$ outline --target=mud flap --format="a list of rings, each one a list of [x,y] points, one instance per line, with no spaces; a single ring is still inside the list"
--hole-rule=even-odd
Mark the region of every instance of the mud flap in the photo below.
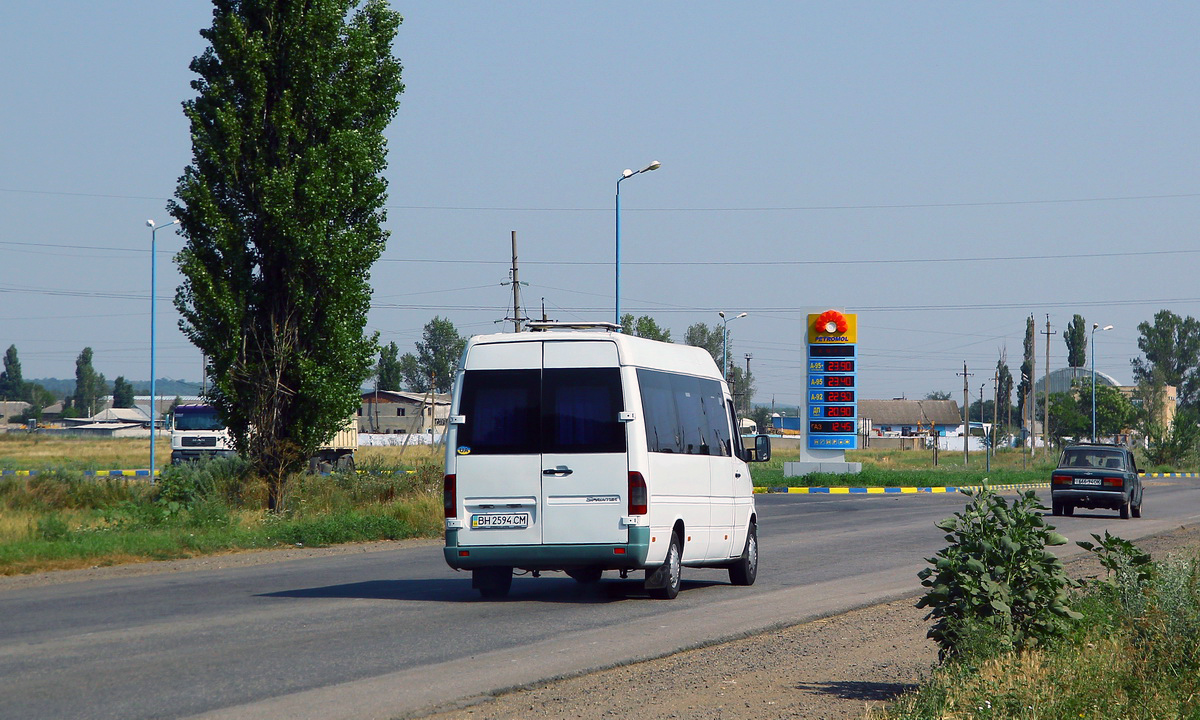
[[[647,568],[644,586],[645,590],[661,589],[666,588],[670,581],[669,565],[665,563],[652,570]]]

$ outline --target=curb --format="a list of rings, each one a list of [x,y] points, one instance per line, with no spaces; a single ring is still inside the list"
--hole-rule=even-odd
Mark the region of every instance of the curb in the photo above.
[[[147,469],[140,470],[103,470],[61,471],[17,470],[0,470],[0,476],[35,476],[43,473],[52,472],[78,472],[85,476],[94,477],[148,477],[151,472]],[[155,477],[161,475],[161,471],[157,470],[154,473]]]
[[[927,493],[934,494],[980,491],[984,486],[941,486],[919,487],[796,487],[776,486],[774,487],[755,487],[753,492],[761,494],[913,494]],[[1050,483],[1034,483],[988,486],[993,490],[1028,490],[1050,488]]]

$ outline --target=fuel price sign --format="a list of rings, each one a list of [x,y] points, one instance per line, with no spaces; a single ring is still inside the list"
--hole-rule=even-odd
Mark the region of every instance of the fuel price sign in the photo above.
[[[807,374],[807,448],[812,449],[857,449],[857,396],[856,315],[830,310],[823,313],[808,315]]]

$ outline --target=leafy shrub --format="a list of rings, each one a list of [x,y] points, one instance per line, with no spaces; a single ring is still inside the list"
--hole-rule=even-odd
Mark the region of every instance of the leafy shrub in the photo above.
[[[37,522],[37,537],[44,540],[51,541],[63,540],[69,537],[70,531],[69,527],[65,520],[57,513],[52,513],[39,518]]]
[[[1032,490],[1021,494],[1010,505],[986,486],[963,511],[936,524],[948,533],[945,538],[950,545],[926,561],[932,564],[918,573],[927,592],[917,603],[918,608],[930,608],[926,619],[937,619],[927,635],[939,644],[942,656],[975,651],[986,653],[1025,649],[1063,635],[1080,615],[1067,607],[1069,580],[1059,559],[1045,548],[1065,544],[1066,539],[1046,524],[1041,514],[1046,510]]]
[[[157,484],[160,499],[166,502],[178,502],[188,507],[199,498],[221,498],[230,503],[240,503],[251,497],[257,499],[257,493],[249,490],[256,485],[250,475],[250,465],[243,459],[236,456],[204,459],[200,462],[169,466],[163,471]]]

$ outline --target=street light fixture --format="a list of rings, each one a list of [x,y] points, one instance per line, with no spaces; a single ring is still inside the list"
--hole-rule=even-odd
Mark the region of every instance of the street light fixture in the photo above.
[[[1092,413],[1092,429],[1091,438],[1092,442],[1096,442],[1097,436],[1096,407],[1096,398],[1095,394],[1096,390],[1095,367],[1095,334],[1099,327],[1098,323],[1093,323],[1091,334],[1091,391]],[[1113,329],[1114,325],[1107,325],[1100,330],[1107,331]]]
[[[177,220],[161,225],[156,225],[154,220],[148,219],[145,224],[152,230],[151,277],[151,340],[150,369],[151,381],[150,404],[150,466],[149,471],[151,484],[154,483],[156,465],[155,460],[156,425],[156,372],[155,368],[156,352],[156,230],[176,225],[181,221]]]
[[[640,170],[636,171],[629,169],[624,170],[621,177],[616,181],[615,220],[615,322],[619,327],[621,323],[621,312],[620,308],[621,288],[620,272],[621,260],[620,215],[620,183],[624,180],[642,173],[658,169],[662,164],[656,160]]]
[[[731,318],[727,318],[724,311],[719,311],[718,314],[723,321],[724,326],[723,333],[723,365],[722,369],[724,378],[728,381],[728,322],[745,317],[749,313],[743,312]]]

